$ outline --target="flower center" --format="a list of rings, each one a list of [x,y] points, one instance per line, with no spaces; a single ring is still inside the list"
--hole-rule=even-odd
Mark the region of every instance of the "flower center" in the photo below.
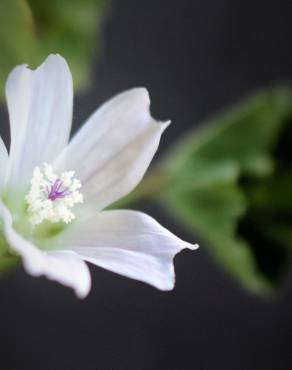
[[[81,187],[81,182],[74,177],[74,171],[67,171],[57,176],[53,171],[52,166],[44,163],[42,171],[38,166],[34,170],[31,182],[31,186],[29,191],[25,198],[28,208],[29,220],[32,225],[38,225],[45,220],[47,220],[53,223],[61,222],[69,223],[76,217],[72,210],[75,204],[83,202],[83,197],[79,190]]]
[[[68,188],[61,190],[63,185],[63,182],[59,179],[58,179],[51,185],[46,187],[48,198],[49,199],[53,201],[57,199],[63,198],[69,195],[70,195],[70,191],[68,191]]]

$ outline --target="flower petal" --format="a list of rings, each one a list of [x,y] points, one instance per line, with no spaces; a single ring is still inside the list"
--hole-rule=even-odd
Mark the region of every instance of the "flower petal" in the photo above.
[[[26,185],[32,176],[32,172],[35,166],[43,162],[52,162],[56,157],[68,143],[72,119],[73,93],[72,78],[66,61],[61,57],[57,55],[50,55],[43,64],[34,71],[30,70],[24,65],[16,67],[9,76],[6,85],[6,95],[9,113],[11,130],[10,171],[10,185],[17,186],[20,184]]]
[[[43,275],[52,280],[58,281],[60,283],[73,289],[79,298],[83,298],[89,293],[91,285],[91,280],[89,270],[86,264],[76,253],[69,251],[51,251],[45,252],[40,250],[29,241],[25,239],[13,229],[11,215],[7,208],[1,202],[0,207],[0,214],[3,218],[4,222],[4,233],[7,241],[12,249],[22,257],[24,267],[26,272],[34,276],[39,276]]]
[[[1,137],[0,138],[0,192],[1,192],[5,183],[6,179],[7,170],[8,160],[8,155],[6,147]]]
[[[59,170],[74,169],[77,176],[83,184],[82,192],[87,200],[94,201],[97,208],[101,210],[127,194],[139,183],[148,167],[158,147],[161,135],[168,123],[156,122],[151,116],[149,110],[150,100],[147,90],[143,88],[136,88],[118,95],[104,105],[93,114],[73,139],[57,161],[56,166]]]
[[[173,263],[174,256],[184,248],[195,249],[199,246],[190,244],[181,240],[159,224],[151,217],[143,213],[134,211],[122,210],[100,212],[89,218],[84,218],[67,229],[63,233],[57,242],[59,248],[64,248],[75,252],[82,258],[87,261],[104,268],[131,278],[145,282],[154,286],[162,290],[169,290],[173,288],[175,279]]]

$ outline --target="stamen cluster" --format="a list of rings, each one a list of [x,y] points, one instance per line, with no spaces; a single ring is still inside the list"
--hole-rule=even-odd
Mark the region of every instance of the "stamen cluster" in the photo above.
[[[72,210],[72,209],[75,204],[83,202],[83,196],[80,192],[81,185],[80,181],[74,178],[74,171],[69,171],[63,172],[59,177],[55,174],[51,165],[45,164],[44,163],[42,171],[38,166],[34,170],[30,190],[25,199],[28,206],[27,210],[29,214],[29,220],[31,224],[35,226],[41,224],[45,219],[53,223],[62,222],[69,223],[76,217]]]

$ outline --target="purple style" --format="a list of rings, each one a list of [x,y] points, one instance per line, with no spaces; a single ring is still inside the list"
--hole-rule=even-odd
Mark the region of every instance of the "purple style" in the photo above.
[[[53,184],[54,185],[47,186],[48,199],[55,201],[56,199],[60,199],[65,197],[69,195],[70,193],[66,187],[64,190],[60,190],[63,184],[61,180],[57,179]]]

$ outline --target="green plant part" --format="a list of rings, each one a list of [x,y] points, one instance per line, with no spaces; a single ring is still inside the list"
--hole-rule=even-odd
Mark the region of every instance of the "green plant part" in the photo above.
[[[14,66],[25,63],[35,68],[49,53],[58,53],[64,55],[70,63],[76,89],[85,87],[89,79],[90,69],[90,64],[93,55],[99,47],[99,42],[96,36],[100,31],[107,8],[105,0],[79,0],[72,2],[68,0],[53,0],[48,2],[39,0],[2,0],[0,7],[0,45],[1,49],[0,74],[1,97],[3,98],[4,86],[7,76]]]

